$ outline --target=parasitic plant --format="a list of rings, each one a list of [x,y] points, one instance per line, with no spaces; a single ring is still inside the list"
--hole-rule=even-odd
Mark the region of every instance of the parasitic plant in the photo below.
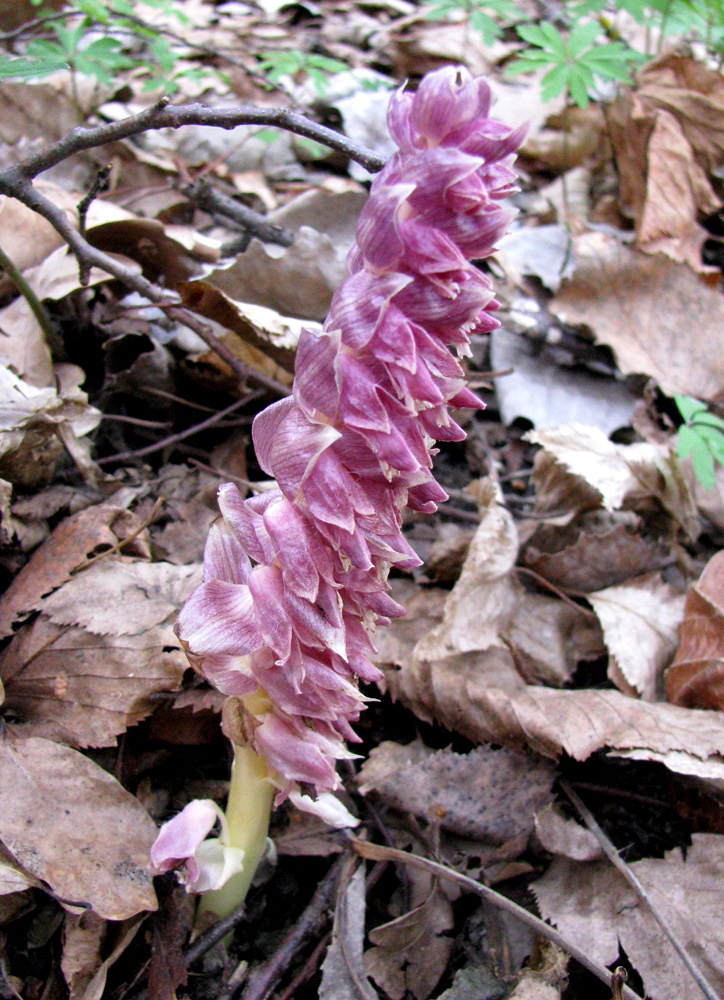
[[[235,743],[235,759],[226,816],[210,801],[193,802],[161,829],[151,855],[159,872],[183,864],[187,889],[209,892],[207,907],[225,914],[242,901],[264,848],[271,805],[287,799],[338,827],[357,822],[333,794],[340,784],[335,761],[351,756],[346,744],[358,740],[352,727],[365,704],[357,683],[381,678],[369,657],[375,651],[370,634],[404,612],[388,595],[389,568],[412,568],[421,562],[400,532],[404,507],[431,514],[446,495],[431,473],[435,441],[461,441],[465,436],[449,409],[483,406],[466,385],[458,357],[469,353],[470,334],[494,330],[496,302],[489,278],[470,262],[490,255],[512,216],[500,201],[516,189],[512,161],[523,134],[489,118],[490,89],[459,66],[426,75],[415,94],[401,89],[391,97],[387,123],[398,150],[373,182],[348,259],[349,276],[336,293],[322,332],[304,330],[297,349],[293,395],[265,409],[253,422],[253,440],[260,466],[279,486],[245,501],[233,484],[220,486],[220,518],[211,529],[204,556],[204,580],[182,609],[177,629],[194,667],[216,688],[231,698],[225,729]],[[207,839],[218,817],[221,836]]]

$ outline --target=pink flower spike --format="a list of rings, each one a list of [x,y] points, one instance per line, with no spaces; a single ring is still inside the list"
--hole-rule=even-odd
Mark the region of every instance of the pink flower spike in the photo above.
[[[432,472],[436,441],[461,441],[466,434],[451,416],[451,408],[481,409],[482,403],[467,387],[460,359],[471,354],[471,339],[496,329],[498,304],[489,274],[474,262],[490,255],[513,215],[500,201],[516,189],[512,158],[524,134],[488,117],[492,97],[487,83],[456,65],[426,75],[415,92],[403,88],[390,97],[387,123],[398,150],[373,182],[347,261],[349,276],[335,293],[322,331],[303,329],[297,349],[293,393],[257,415],[251,432],[260,468],[279,488],[245,500],[230,483],[220,487],[221,520],[212,528],[206,550],[204,583],[192,595],[179,617],[178,633],[194,666],[224,693],[243,698],[237,738],[271,770],[278,803],[286,798],[340,826],[347,812],[327,794],[339,786],[335,761],[345,757],[365,700],[358,683],[379,681],[381,674],[371,662],[374,631],[403,612],[388,594],[390,568],[410,569],[421,564],[402,531],[405,510],[431,513],[448,497]],[[209,814],[206,830],[176,819],[189,871],[202,851],[219,854],[218,842],[207,839]]]

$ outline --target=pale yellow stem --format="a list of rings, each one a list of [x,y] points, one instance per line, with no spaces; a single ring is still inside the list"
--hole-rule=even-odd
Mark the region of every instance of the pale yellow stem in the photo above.
[[[229,841],[229,846],[244,850],[243,871],[234,876],[219,889],[205,894],[200,898],[199,913],[212,912],[223,918],[239,906],[245,898],[266,846],[271,809],[275,788],[269,778],[269,770],[265,759],[257,755],[250,746],[235,745],[230,788],[226,811]]]

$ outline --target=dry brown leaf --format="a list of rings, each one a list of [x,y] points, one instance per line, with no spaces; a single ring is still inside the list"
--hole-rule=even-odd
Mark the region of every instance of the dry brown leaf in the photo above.
[[[481,521],[472,540],[458,581],[446,600],[442,623],[421,639],[420,655],[428,657],[440,657],[473,650],[485,650],[494,646],[502,647],[499,635],[501,626],[508,619],[517,598],[511,574],[518,552],[517,531],[511,515],[498,501],[493,485],[489,480],[484,486],[479,498],[481,506]]]
[[[587,325],[598,342],[612,347],[622,374],[642,373],[652,376],[667,394],[677,393],[710,400],[724,389],[724,302],[718,288],[710,288],[685,265],[675,263],[661,256],[649,256],[626,246],[613,236],[600,232],[591,232],[574,237],[575,275],[559,290],[550,308],[563,322]],[[682,331],[690,328],[694,316],[697,336],[682,336]]]
[[[338,901],[335,910],[333,934],[322,968],[322,978],[319,989],[319,1000],[377,1000],[377,995],[367,981],[363,959],[363,949],[365,933],[365,921],[366,897],[364,864],[357,869]]]
[[[595,620],[573,604],[536,593],[520,592],[518,602],[507,625],[503,626],[501,633],[511,653],[520,675],[529,683],[545,683],[559,688],[570,681],[581,662],[595,660],[605,651],[599,626]]]
[[[165,563],[147,563],[116,556],[98,561],[75,575],[63,586],[35,605],[51,622],[63,626],[78,625],[98,635],[133,636],[141,635],[164,622],[177,613],[187,596],[200,582],[200,567],[194,565],[180,567]]]
[[[274,310],[259,305],[235,301],[206,281],[183,282],[177,287],[184,303],[194,310],[232,333],[222,335],[220,339],[242,361],[287,385],[291,385],[293,374],[296,347],[304,321],[281,315]],[[202,357],[205,362],[218,364],[213,353],[209,352]]]
[[[247,250],[232,267],[226,270],[217,270],[209,280],[220,289],[237,300],[264,305],[285,315],[323,321],[328,311],[332,295],[347,275],[346,256],[352,245],[358,218],[367,196],[361,191],[348,191],[340,193],[320,189],[300,195],[283,208],[268,215],[268,221],[295,230],[295,242],[290,248],[282,248],[253,239]]]
[[[684,612],[684,596],[677,593],[656,574],[616,587],[612,587],[590,594],[588,598],[601,623],[605,642],[610,654],[609,677],[625,694],[632,690],[645,700],[654,701],[664,669],[670,664],[678,645],[677,630]]]
[[[63,451],[62,432],[67,431],[75,440],[95,429],[101,418],[99,411],[88,405],[86,394],[78,388],[86,378],[81,369],[73,365],[58,365],[56,371],[60,384],[58,392],[55,388],[37,388],[17,377],[6,367],[0,365],[0,476],[15,484],[33,488],[46,483],[52,479],[57,461]]]
[[[394,1000],[401,1000],[407,990],[411,991],[417,1000],[426,1000],[432,993],[447,965],[454,941],[443,933],[454,926],[452,909],[448,899],[426,873],[410,872],[412,909],[401,916],[370,931],[369,938],[374,946],[364,954],[364,963],[367,974]]]
[[[50,593],[69,579],[71,572],[81,566],[91,554],[116,545],[119,539],[110,527],[124,508],[111,502],[104,504],[98,504],[76,513],[61,521],[52,534],[15,578],[10,586],[0,598],[0,638],[12,634],[14,625],[34,608],[42,597]]]
[[[124,563],[109,558],[94,564],[34,605],[43,612],[35,621],[22,627],[5,651],[0,664],[0,674],[5,682],[7,704],[34,735],[49,737],[78,747],[115,745],[117,736],[153,712],[153,695],[178,689],[188,663],[173,629],[178,609],[200,579],[200,567],[177,567],[162,563]]]
[[[558,809],[555,804],[551,803],[535,816],[535,832],[542,847],[548,852],[577,861],[588,861],[597,860],[603,857],[603,852],[595,836],[586,828],[574,820],[565,818]]]
[[[581,864],[558,857],[544,877],[532,885],[542,916],[549,920],[591,958],[606,967],[619,960],[619,949],[623,948],[631,963],[642,976],[647,993],[654,1000],[699,1000],[701,993],[648,909],[620,874],[606,861]],[[724,947],[721,930],[721,888],[724,875],[724,838],[716,835],[695,834],[684,858],[681,848],[672,850],[662,859],[647,859],[632,863],[631,867],[660,911],[672,926],[677,936],[718,994],[724,992]]]
[[[697,223],[697,218],[716,210],[720,204],[707,177],[720,164],[724,150],[724,88],[720,74],[692,58],[669,52],[646,65],[637,75],[637,89],[624,91],[609,112],[608,119],[621,184],[620,197],[623,208],[635,217],[638,247],[649,252],[662,252],[698,271],[709,270],[701,262],[701,245],[706,234]]]
[[[687,592],[683,620],[680,627],[680,646],[673,663],[666,674],[666,696],[672,703],[683,706],[724,710],[724,552],[719,552],[710,560],[700,578]]]
[[[548,764],[504,748],[479,747],[467,754],[457,754],[448,749],[435,751],[418,742],[404,746],[387,741],[372,750],[359,775],[360,790],[363,795],[373,791],[388,805],[402,812],[413,814],[429,823],[436,822],[443,828],[466,837],[502,844],[517,837],[529,835],[533,828],[535,814],[548,801],[555,773]]]
[[[67,904],[82,904],[106,920],[123,920],[157,906],[149,869],[149,851],[157,833],[155,825],[138,801],[109,774],[80,752],[42,738],[20,738],[8,732],[0,744],[0,839],[20,865],[32,875],[48,884],[53,894]]]
[[[119,933],[114,936],[116,942],[110,953],[102,957],[107,951],[107,940],[112,926],[90,911],[79,915],[69,914],[65,916],[63,951],[61,966],[72,1000],[101,1000],[106,984],[108,971],[132,941],[140,927],[143,917],[129,920],[118,928]]]
[[[88,230],[86,237],[94,247],[108,253],[125,255],[141,266],[144,276],[154,282],[161,282],[172,289],[179,282],[200,276],[219,257],[218,250],[207,242],[201,244],[196,240],[192,231],[184,227],[165,226],[156,220],[131,217],[97,225]]]
[[[566,525],[542,524],[525,544],[522,554],[522,563],[559,588],[586,593],[622,583],[634,576],[660,569],[672,562],[673,556],[670,547],[661,542],[641,535],[641,519],[631,511],[612,511],[598,510],[585,513]]]
[[[574,494],[581,492],[578,480],[583,480],[585,488],[595,490],[603,507],[610,511],[645,500],[654,499],[686,530],[690,537],[695,538],[701,530],[698,516],[683,478],[679,473],[668,448],[650,443],[642,442],[626,445],[615,444],[598,428],[577,424],[568,424],[548,430],[527,432],[526,438],[544,448],[567,472]]]

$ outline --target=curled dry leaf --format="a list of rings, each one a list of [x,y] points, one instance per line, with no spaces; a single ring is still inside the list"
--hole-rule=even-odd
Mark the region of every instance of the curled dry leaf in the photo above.
[[[700,250],[706,233],[697,223],[697,218],[717,210],[719,203],[708,177],[721,162],[724,151],[724,85],[720,73],[689,56],[668,51],[638,71],[636,90],[624,89],[607,116],[620,180],[620,200],[624,211],[634,216],[638,246],[650,253],[662,252],[700,272],[703,268]]]
[[[323,321],[328,311],[332,295],[347,275],[346,256],[352,245],[358,218],[366,199],[364,191],[346,191],[339,194],[322,188],[299,196],[281,209],[269,214],[268,221],[295,231],[295,241],[291,247],[283,248],[253,239],[244,255],[228,270],[217,270],[210,279],[218,288],[237,299],[270,307],[285,315]]]
[[[610,654],[609,677],[625,694],[632,691],[648,701],[655,700],[664,669],[670,664],[678,645],[677,630],[684,612],[684,596],[677,593],[656,574],[615,587],[611,587],[589,595],[589,600],[601,623],[605,642]]]
[[[700,1000],[701,990],[685,969],[673,948],[663,937],[660,927],[633,889],[607,860],[582,864],[558,857],[544,877],[532,885],[542,916],[551,922],[589,956],[603,966],[609,966],[618,960],[621,947],[643,979],[647,995],[654,1000]],[[724,949],[721,932],[721,887],[724,876],[724,838],[718,835],[696,834],[685,854],[676,848],[661,859],[647,859],[632,863],[631,868],[650,895],[659,912],[665,915],[677,936],[718,994],[724,992]]]
[[[680,646],[673,663],[666,674],[666,696],[672,703],[684,706],[724,710],[724,552],[719,552],[710,561],[699,579],[690,589],[686,596],[683,618],[680,628]]]
[[[302,327],[306,325],[317,326],[309,321],[283,316],[274,310],[263,306],[236,301],[206,281],[181,282],[177,288],[185,305],[231,332],[233,336],[226,334],[221,336],[222,341],[242,361],[287,385],[291,385],[296,347]],[[218,364],[218,356],[209,351],[203,358],[206,363]]]
[[[568,475],[573,494],[582,498],[593,490],[604,508],[610,511],[645,500],[654,499],[695,539],[700,531],[699,519],[684,480],[679,474],[668,449],[651,443],[641,442],[628,445],[614,444],[597,428],[579,424],[568,424],[550,430],[529,432],[525,438],[542,447]],[[541,469],[546,480],[551,478],[549,463],[543,461]],[[535,480],[537,488],[539,468],[536,460]]]
[[[0,673],[6,686],[7,704],[35,735],[47,736],[78,747],[114,745],[118,735],[153,712],[152,696],[160,692],[177,690],[188,663],[173,630],[178,610],[201,576],[199,567],[177,567],[164,563],[125,562],[111,558],[94,563],[35,605],[42,613],[35,621],[22,627],[0,660]]]
[[[338,899],[334,917],[333,936],[322,967],[322,978],[319,990],[319,1000],[375,1000],[377,995],[368,984],[363,962],[363,950],[365,931],[366,890],[364,865],[360,865]]]
[[[106,985],[108,970],[123,953],[132,941],[140,927],[143,917],[128,920],[122,926],[110,954],[106,954],[110,925],[90,911],[77,915],[67,913],[64,924],[63,955],[60,964],[70,993],[70,1000],[101,1000]]]
[[[626,246],[614,236],[601,232],[588,232],[574,237],[575,274],[559,291],[551,304],[551,311],[564,322],[589,326],[597,342],[612,347],[622,374],[642,373],[654,377],[666,394],[677,393],[710,400],[720,392],[724,383],[724,302],[718,288],[710,288],[698,278],[688,266],[675,263],[662,256],[651,256]],[[696,337],[682,337],[681,331],[689,328],[692,316],[696,316]]]
[[[532,592],[519,591],[519,598],[509,621],[502,630],[501,635],[512,655],[518,672],[529,683],[545,683],[555,687],[562,686],[570,681],[581,662],[595,660],[605,652],[600,628],[596,620],[574,604]]]
[[[548,852],[577,861],[588,861],[597,860],[603,857],[603,852],[595,836],[586,828],[573,819],[566,819],[554,804],[550,802],[535,818],[535,832],[542,847]]]
[[[0,476],[15,484],[31,487],[36,487],[51,481],[58,460],[63,451],[62,434],[66,432],[76,439],[84,436],[97,426],[101,418],[99,411],[88,405],[86,394],[79,387],[85,379],[84,373],[74,365],[58,365],[55,374],[62,377],[60,388],[37,388],[17,377],[8,368],[0,366]]]
[[[444,933],[455,925],[451,905],[438,884],[426,873],[409,871],[412,909],[386,924],[374,928],[368,936],[374,947],[366,952],[364,958],[367,974],[394,1000],[402,1000],[408,990],[419,1000],[426,1000],[431,994],[448,964],[454,941]]]
[[[157,908],[149,867],[149,852],[157,831],[153,821],[134,796],[124,790],[113,777],[80,752],[42,738],[19,738],[8,732],[0,744],[0,839],[16,861],[30,874],[46,883],[55,896],[66,903],[89,907],[100,917],[109,920],[125,920],[143,911]]]
[[[634,576],[660,569],[674,561],[670,546],[643,535],[641,519],[633,512],[596,510],[584,513],[565,525],[542,524],[525,544],[522,554],[522,563],[559,588],[587,593],[620,584]]]
[[[494,547],[495,533],[486,521],[489,516],[496,524],[501,514],[495,509],[485,513],[459,581],[447,598],[442,622],[417,640],[413,629],[399,637],[397,622],[391,625],[378,661],[385,673],[385,682],[393,698],[400,698],[425,720],[436,721],[478,743],[488,742],[528,748],[554,758],[564,752],[579,761],[602,749],[633,753],[645,759],[660,759],[675,771],[721,776],[724,762],[724,717],[718,712],[694,711],[660,703],[645,703],[611,690],[561,690],[527,685],[516,666],[512,652],[500,638],[501,621],[507,624],[509,606],[516,606],[516,591],[501,553],[511,546]],[[487,543],[492,565],[485,565]],[[461,637],[466,648],[459,651]]]
[[[548,801],[555,776],[554,769],[548,764],[504,748],[479,747],[467,754],[459,754],[447,749],[435,751],[418,742],[404,746],[387,741],[372,750],[359,775],[361,794],[373,791],[387,804],[400,811],[413,814],[429,823],[436,822],[443,828],[466,837],[501,844],[532,831],[535,813]]]

